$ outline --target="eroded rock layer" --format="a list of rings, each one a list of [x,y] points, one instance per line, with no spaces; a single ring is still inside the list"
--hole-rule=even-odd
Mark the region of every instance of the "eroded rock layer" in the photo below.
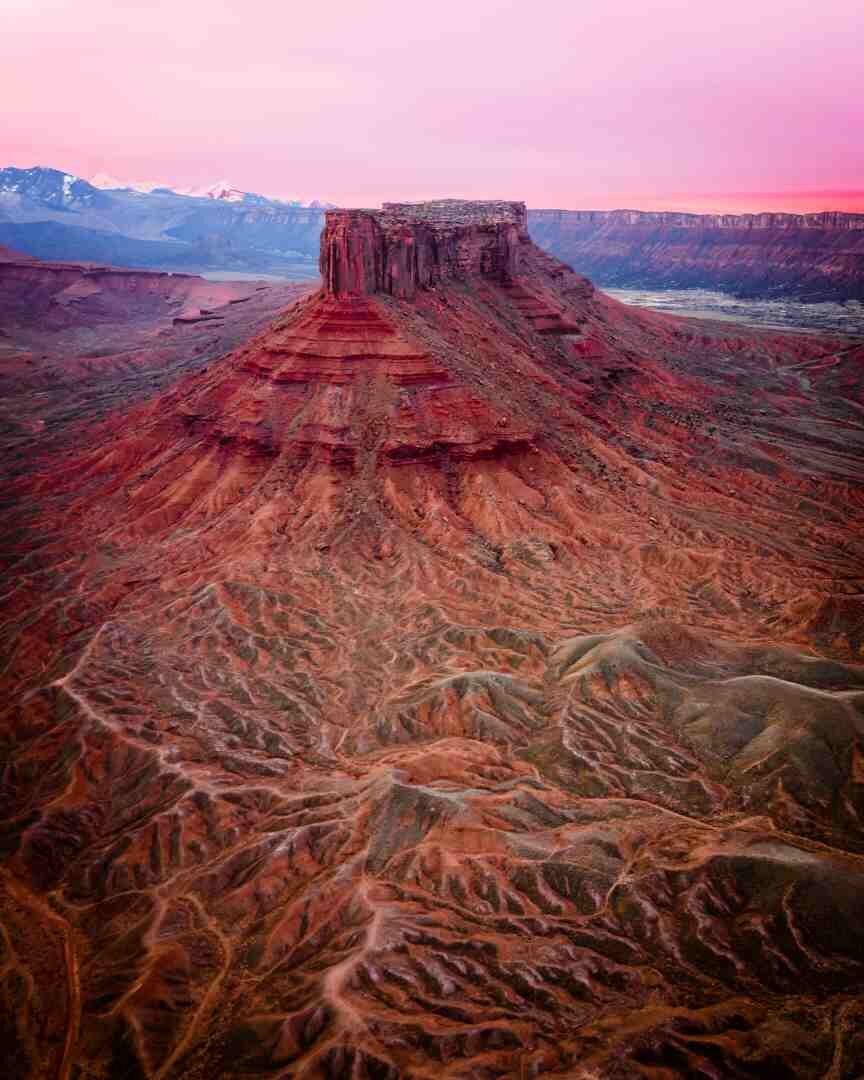
[[[538,244],[606,286],[649,288],[714,288],[742,296],[771,298],[794,297],[815,301],[864,300],[864,214],[833,212],[814,213],[698,214],[672,212],[552,210],[540,209],[528,212],[531,235]]]
[[[164,385],[123,402],[116,381],[108,409],[55,421],[5,483],[4,682],[2,1049],[10,1076],[72,1078],[506,1078],[826,1077],[855,1080],[864,1060],[864,652],[862,346],[633,313],[529,243],[521,207],[451,203],[332,214],[324,240],[325,290],[301,297],[239,347],[161,368]],[[33,392],[17,383],[22,411]]]
[[[250,296],[254,287],[241,282],[215,282],[190,274],[160,272],[75,263],[47,262],[0,248],[0,327],[7,338],[12,332],[32,343],[48,333],[122,325],[128,334],[129,324],[148,323],[168,316],[188,322],[214,314],[214,309]]]
[[[507,284],[519,274],[520,250],[529,244],[525,204],[507,202],[465,203],[454,199],[418,204],[385,203],[383,210],[328,210],[322,239],[320,267],[325,289],[339,298],[382,291],[400,299],[412,299],[418,290],[481,276]]]

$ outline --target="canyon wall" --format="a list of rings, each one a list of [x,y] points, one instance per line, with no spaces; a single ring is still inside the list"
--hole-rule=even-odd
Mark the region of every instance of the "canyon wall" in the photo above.
[[[663,288],[712,288],[744,296],[781,296],[812,300],[864,299],[864,215],[833,212],[798,214],[699,215],[675,212],[532,210],[527,217],[533,240],[603,286]]]
[[[47,262],[0,247],[0,331],[4,336],[12,329],[46,333],[87,325],[117,324],[170,316],[182,319],[209,317],[210,310],[253,293],[254,283],[209,281],[196,275],[121,268],[78,263]]]
[[[442,200],[425,204],[385,203],[382,210],[328,210],[321,246],[321,274],[327,292],[337,296],[358,296],[381,292],[403,299],[411,299],[419,288],[428,288],[442,283],[482,276],[506,285],[518,275],[520,247],[529,244],[525,203],[513,202],[465,203],[459,200]]]

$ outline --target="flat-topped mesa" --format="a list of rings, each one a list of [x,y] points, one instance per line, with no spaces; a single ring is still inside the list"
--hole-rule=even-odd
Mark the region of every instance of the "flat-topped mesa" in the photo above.
[[[321,243],[320,267],[325,291],[341,297],[383,292],[402,299],[410,299],[420,290],[450,280],[464,280],[476,275],[509,284],[519,273],[521,245],[530,244],[524,202],[440,200],[426,203],[385,203],[381,210],[361,209],[328,211]]]

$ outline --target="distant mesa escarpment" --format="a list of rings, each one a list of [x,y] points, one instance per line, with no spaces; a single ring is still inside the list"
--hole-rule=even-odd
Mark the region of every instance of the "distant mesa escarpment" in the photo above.
[[[4,246],[0,246],[0,263],[30,262],[35,261],[34,257],[13,250]]]
[[[783,231],[814,230],[818,231],[835,230],[856,232],[864,229],[864,214],[835,211],[807,213],[766,212],[735,214],[701,214],[677,211],[650,211],[628,210],[595,211],[579,210],[531,210],[530,215],[538,220],[560,216],[560,220],[572,219],[584,223],[626,225],[634,227],[655,225],[700,230],[725,229],[755,231],[768,230]]]
[[[110,341],[111,355],[72,359],[81,379],[70,380],[63,356],[1,370],[0,648],[8,659],[0,671],[0,922],[0,1074],[27,1080],[429,1080],[753,1078],[854,1080],[864,1057],[864,347],[845,338],[787,334],[640,312],[616,302],[531,240],[522,203],[448,201],[329,212],[321,242],[321,288],[259,288],[218,309],[221,322],[156,320],[141,339],[95,321],[73,340]]]
[[[20,336],[39,338],[57,331],[102,325],[127,325],[160,317],[172,317],[184,321],[214,316],[211,310],[251,293],[255,285],[239,282],[212,282],[195,275],[108,266],[76,262],[50,262],[0,247],[0,323]]]
[[[545,249],[592,277],[602,286],[653,288],[709,288],[749,297],[785,297],[816,301],[864,299],[864,214],[833,212],[802,214],[770,213],[746,214],[693,214],[673,212],[550,210],[529,210],[529,225],[533,239]]]

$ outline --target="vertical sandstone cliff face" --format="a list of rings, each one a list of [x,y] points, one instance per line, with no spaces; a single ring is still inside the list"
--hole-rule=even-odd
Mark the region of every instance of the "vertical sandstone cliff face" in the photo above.
[[[521,246],[530,243],[527,231],[527,213],[524,203],[510,202],[464,203],[456,199],[420,204],[386,203],[382,210],[339,210],[327,212],[321,248],[321,273],[326,291],[337,296],[361,296],[380,291],[405,300],[415,297],[416,291],[449,281],[485,277],[502,284],[510,284],[519,273]]]
[[[321,239],[320,268],[323,285],[326,291],[336,296],[362,296],[379,290],[382,273],[383,235],[373,212],[347,210],[328,213],[326,227]]]

